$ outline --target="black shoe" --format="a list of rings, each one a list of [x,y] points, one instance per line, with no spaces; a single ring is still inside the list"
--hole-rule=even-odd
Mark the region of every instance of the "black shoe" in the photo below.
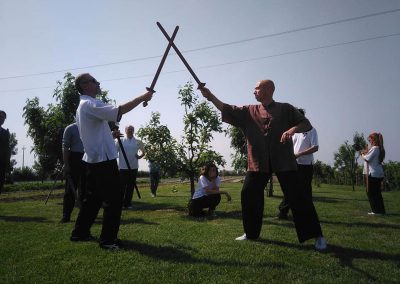
[[[75,242],[83,242],[94,241],[97,239],[94,236],[90,235],[86,236],[83,236],[85,237],[79,236],[72,236],[70,237],[70,241]]]

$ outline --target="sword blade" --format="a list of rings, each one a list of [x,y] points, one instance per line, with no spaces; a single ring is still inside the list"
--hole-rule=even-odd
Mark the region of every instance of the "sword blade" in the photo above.
[[[150,92],[155,93],[154,87],[155,87],[157,81],[161,71],[166,59],[168,54],[171,47],[171,43],[169,43],[165,51],[158,67],[156,73],[150,86],[150,87],[145,88]],[[171,39],[172,43],[174,40],[179,28],[179,26],[176,26],[172,36]],[[145,108],[148,104],[147,101],[142,103]]]
[[[157,22],[157,25],[160,29],[169,42],[170,45],[172,46],[179,57],[190,73],[197,83],[198,85],[198,89],[200,89],[206,85],[206,84],[201,82],[195,73],[186,60],[182,54],[176,46],[173,41],[169,36],[168,34],[159,22]]]

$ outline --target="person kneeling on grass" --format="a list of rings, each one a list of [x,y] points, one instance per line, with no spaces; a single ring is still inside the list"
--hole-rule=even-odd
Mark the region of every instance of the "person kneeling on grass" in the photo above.
[[[200,217],[205,215],[204,208],[208,208],[208,216],[215,216],[215,210],[216,206],[220,203],[221,198],[221,194],[225,194],[229,202],[231,200],[231,196],[225,191],[219,191],[220,182],[220,178],[218,174],[218,170],[215,164],[210,163],[202,167],[198,183],[192,198],[189,203],[189,215],[195,217]]]

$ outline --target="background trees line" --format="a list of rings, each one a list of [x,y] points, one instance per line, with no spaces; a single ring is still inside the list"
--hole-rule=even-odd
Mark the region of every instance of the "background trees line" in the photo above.
[[[233,150],[232,156],[232,166],[237,174],[244,173],[247,167],[247,148],[245,139],[240,129],[235,127],[228,127],[226,131],[222,129],[222,123],[216,111],[205,101],[201,101],[194,91],[192,82],[188,82],[178,91],[178,98],[184,110],[183,119],[184,127],[179,141],[172,136],[167,126],[161,124],[161,116],[159,112],[152,113],[149,123],[137,131],[137,135],[145,144],[146,159],[153,159],[160,163],[163,176],[173,177],[178,176],[189,179],[192,193],[200,167],[207,161],[213,161],[218,165],[223,167],[226,163],[221,155],[213,150],[210,143],[213,139],[213,134],[224,132],[230,137]],[[56,103],[46,107],[39,106],[39,98],[27,99],[23,112],[25,123],[29,127],[27,135],[31,137],[33,141],[32,151],[36,158],[32,169],[26,167],[14,169],[16,162],[12,160],[10,171],[16,180],[34,176],[41,180],[60,177],[62,170],[62,156],[61,147],[63,131],[66,126],[73,122],[76,109],[79,103],[79,94],[74,85],[75,78],[70,73],[66,73],[63,82],[58,81],[57,86],[53,93]],[[362,184],[362,165],[358,164],[359,157],[356,148],[364,148],[367,144],[363,135],[356,132],[351,143],[346,140],[334,154],[334,167],[317,160],[315,166],[314,180],[317,184],[324,183],[353,185],[353,186]],[[385,165],[386,182],[390,189],[400,189],[400,162],[388,161]],[[10,142],[13,155],[17,153],[15,133],[12,133]],[[114,102],[108,96],[108,91],[103,91],[99,98],[105,102]]]

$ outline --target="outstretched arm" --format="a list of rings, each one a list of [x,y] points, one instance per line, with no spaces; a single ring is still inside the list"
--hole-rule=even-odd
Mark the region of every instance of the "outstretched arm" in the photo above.
[[[146,102],[151,100],[153,93],[148,91],[142,95],[124,104],[120,105],[120,115],[122,115],[130,111],[141,103],[146,101]]]
[[[204,87],[200,89],[200,90],[202,94],[207,100],[212,102],[218,110],[222,111],[224,102],[220,101],[213,93],[212,95],[211,91],[207,88]]]

